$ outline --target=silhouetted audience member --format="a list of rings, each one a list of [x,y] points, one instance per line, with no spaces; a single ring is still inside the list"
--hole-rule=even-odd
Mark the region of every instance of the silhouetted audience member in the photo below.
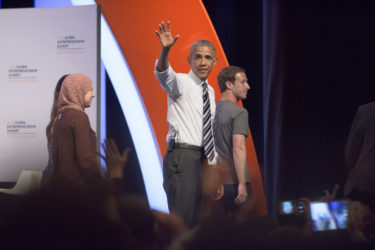
[[[37,193],[23,196],[3,210],[0,219],[0,240],[2,249],[145,249],[168,249],[172,250],[207,249],[289,249],[374,249],[364,237],[355,230],[337,230],[318,232],[312,232],[311,227],[308,223],[305,227],[281,226],[271,217],[266,216],[260,217],[255,216],[254,205],[245,203],[241,210],[231,217],[215,217],[215,215],[202,219],[194,228],[188,231],[178,216],[174,215],[169,215],[159,211],[151,210],[146,202],[138,197],[126,195],[118,195],[114,196],[110,189],[95,189],[88,192],[82,189],[57,181]],[[359,220],[363,223],[362,231],[374,224],[372,218],[372,223],[366,225],[365,217]]]
[[[157,246],[156,244],[157,249],[165,249],[175,240],[182,235],[187,232],[187,228],[183,222],[180,217],[174,214],[167,214],[163,212],[156,210],[150,210],[153,214],[155,219],[155,223],[154,228],[157,239]]]
[[[313,235],[312,233],[297,227],[287,226],[280,226],[270,231],[265,238],[265,241],[263,245],[263,249],[279,249],[298,250],[302,249],[305,250],[311,249],[315,249],[314,246]],[[324,249],[326,248],[321,248]]]
[[[374,183],[375,172],[375,101],[361,106],[358,109],[353,122],[351,128],[347,141],[345,149],[346,161],[350,172],[345,186],[344,192],[345,196],[371,206],[373,209],[375,206],[375,181]]]
[[[135,239],[129,227],[126,223],[120,223],[115,220],[107,213],[106,194],[102,193],[92,193],[84,192],[80,189],[76,189],[61,183],[50,184],[48,189],[44,189],[40,192],[26,196],[24,200],[10,210],[2,214],[0,221],[0,242],[2,249],[138,249]]]
[[[120,217],[120,221],[125,224],[129,225],[138,244],[139,250],[143,250],[154,249],[157,241],[156,235],[154,231],[154,227],[155,219],[147,203],[138,197],[130,195],[120,196],[117,200],[118,208]]]
[[[202,222],[192,230],[179,238],[170,246],[169,250],[185,250],[208,249],[222,250],[237,249],[262,249],[264,243],[264,239],[267,234],[277,226],[277,224],[271,217],[253,217],[251,216],[241,221],[233,219],[227,217],[211,218]]]

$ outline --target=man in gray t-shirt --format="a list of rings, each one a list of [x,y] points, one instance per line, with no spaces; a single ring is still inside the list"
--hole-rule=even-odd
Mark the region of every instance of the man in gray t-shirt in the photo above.
[[[214,132],[216,149],[219,155],[218,162],[224,188],[224,195],[221,202],[226,212],[235,212],[239,205],[246,201],[250,192],[250,179],[249,170],[246,159],[246,138],[248,135],[248,113],[246,109],[237,105],[237,102],[246,98],[248,90],[250,89],[244,69],[234,66],[229,66],[221,70],[218,76],[218,81],[222,97],[216,104],[216,112],[214,124]]]

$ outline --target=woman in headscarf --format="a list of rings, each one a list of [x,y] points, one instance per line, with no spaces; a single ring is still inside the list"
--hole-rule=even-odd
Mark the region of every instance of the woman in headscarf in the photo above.
[[[53,165],[52,175],[54,180],[58,180],[73,186],[87,188],[91,184],[97,183],[101,178],[99,166],[96,155],[96,133],[91,129],[88,116],[83,109],[90,107],[92,99],[95,95],[93,91],[93,85],[91,79],[85,75],[81,74],[71,74],[64,79],[59,96],[58,113],[52,129],[51,149]]]

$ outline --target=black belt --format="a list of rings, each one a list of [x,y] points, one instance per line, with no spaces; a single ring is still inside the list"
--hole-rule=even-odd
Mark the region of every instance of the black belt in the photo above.
[[[176,141],[172,139],[172,140],[169,141],[168,149],[169,148],[175,148],[186,149],[198,151],[204,152],[204,148],[199,146],[192,145],[184,143],[180,143],[174,142]]]

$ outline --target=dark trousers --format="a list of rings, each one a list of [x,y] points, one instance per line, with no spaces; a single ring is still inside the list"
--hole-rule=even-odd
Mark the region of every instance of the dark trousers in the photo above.
[[[164,181],[163,185],[167,196],[169,211],[181,217],[184,222],[187,226],[193,226],[197,219],[201,204],[201,168],[204,157],[202,151],[183,148],[176,148],[169,146],[163,161],[163,173]]]
[[[215,211],[216,215],[227,216],[230,211],[232,215],[237,214],[243,203],[239,205],[235,205],[234,201],[238,194],[238,184],[227,184],[225,185],[224,186],[224,194],[222,198],[218,201],[216,203]],[[252,195],[250,183],[246,183],[246,188],[248,195],[247,201],[252,199]]]

